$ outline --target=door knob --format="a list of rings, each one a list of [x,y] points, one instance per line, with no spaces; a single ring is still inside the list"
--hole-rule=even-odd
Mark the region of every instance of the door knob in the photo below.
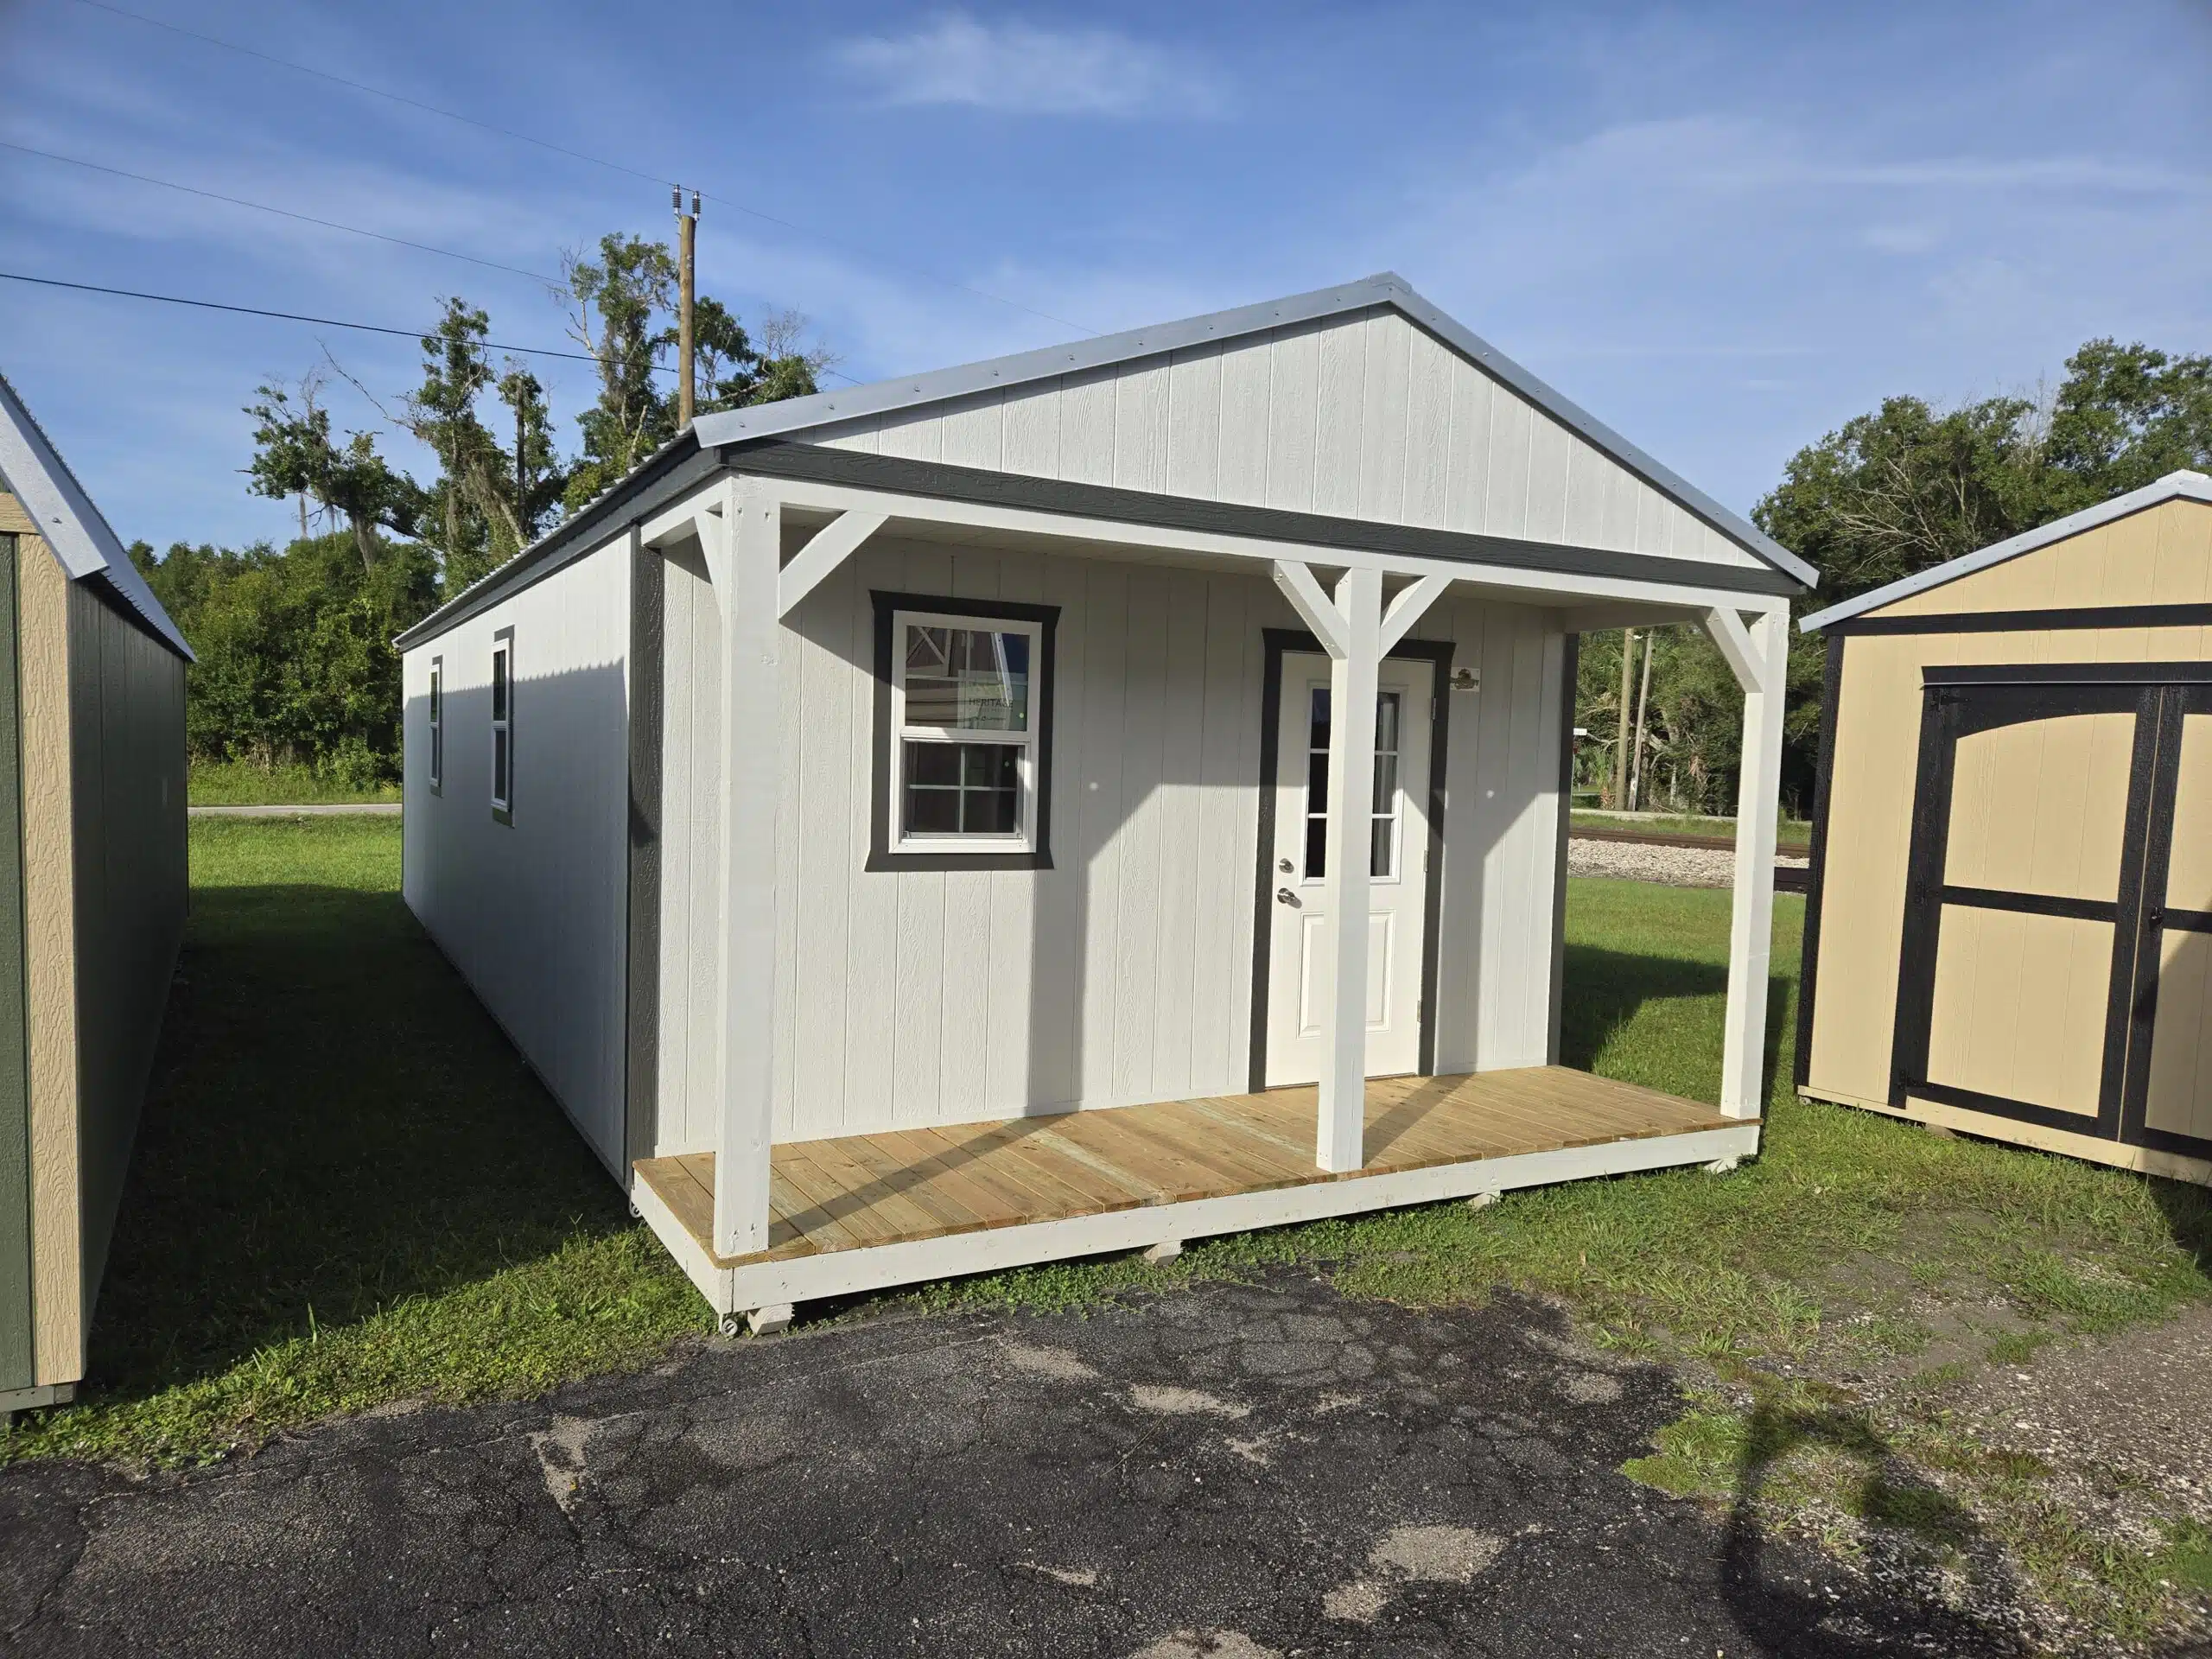
[[[1276,896],[1278,902],[1294,907],[1301,907],[1298,898],[1289,887],[1284,887],[1278,889]]]

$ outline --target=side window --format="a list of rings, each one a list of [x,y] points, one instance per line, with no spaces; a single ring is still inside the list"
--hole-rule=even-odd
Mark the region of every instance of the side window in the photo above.
[[[440,792],[442,782],[443,738],[442,658],[433,658],[429,667],[427,763],[428,784],[433,793]]]
[[[514,765],[512,628],[506,628],[495,634],[492,654],[490,682],[491,720],[491,797],[494,819],[504,823],[512,823]]]

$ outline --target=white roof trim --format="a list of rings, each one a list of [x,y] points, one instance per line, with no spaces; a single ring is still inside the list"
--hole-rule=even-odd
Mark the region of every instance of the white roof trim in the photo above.
[[[2212,477],[2191,470],[2177,470],[2136,490],[1922,571],[1802,619],[1801,632],[1815,631],[1951,582],[2172,499],[2187,499],[2212,504]]]
[[[1818,581],[1812,566],[1694,487],[1418,295],[1402,276],[1386,271],[1357,283],[1086,340],[786,401],[701,416],[694,426],[702,448],[781,436],[889,412],[1035,382],[1379,306],[1389,306],[1437,337],[1753,556],[1811,586]]]
[[[167,643],[189,661],[194,655],[131,562],[126,550],[4,376],[0,376],[0,483],[16,497],[72,580],[100,580]]]

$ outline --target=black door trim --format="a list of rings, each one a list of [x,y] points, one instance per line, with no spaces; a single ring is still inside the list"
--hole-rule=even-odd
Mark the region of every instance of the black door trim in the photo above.
[[[1274,854],[1283,658],[1287,653],[1327,654],[1317,638],[1303,629],[1263,628],[1264,651],[1253,942],[1253,972],[1248,1085],[1255,1094],[1267,1089],[1266,1069],[1274,893]],[[1451,642],[1406,639],[1387,653],[1389,658],[1426,661],[1432,665],[1432,715],[1427,812],[1429,832],[1423,907],[1424,933],[1419,1009],[1421,1026],[1417,1064],[1421,1075],[1433,1075],[1435,1063],[1435,1015],[1440,967],[1439,936],[1446,787],[1450,667],[1455,646]]]
[[[2171,685],[2162,698],[2161,728],[2153,772],[2147,842],[2140,862],[2141,915],[2130,1021],[2130,1061],[2122,1103],[2120,1137],[2126,1142],[2196,1158],[2212,1157],[2212,1139],[2148,1126],[2146,1118],[2164,932],[2168,930],[2212,932],[2212,912],[2167,910],[2162,902],[2168,887],[2176,821],[2182,742],[2186,716],[2212,714],[2212,683],[2200,683]]]

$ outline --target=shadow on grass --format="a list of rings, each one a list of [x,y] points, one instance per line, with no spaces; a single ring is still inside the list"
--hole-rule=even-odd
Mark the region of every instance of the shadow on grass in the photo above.
[[[396,894],[325,886],[198,887],[93,1331],[91,1380],[102,1395],[134,1396],[216,1373],[262,1346],[357,1320],[410,1297],[438,1293],[548,1253],[570,1238],[614,1233],[631,1225],[620,1192]]]
[[[1560,1052],[1563,1065],[1592,1071],[1610,1043],[1651,1003],[1721,997],[1728,982],[1726,964],[1681,957],[1623,951],[1571,942],[1566,947]],[[1770,976],[1761,1099],[1771,1099],[1776,1081],[1790,1054],[1789,1045],[1795,1027],[1795,975],[1784,972]],[[1710,1057],[1705,1063],[1718,1065],[1710,1020],[1701,1020],[1686,1035],[1690,1046]]]
[[[1823,1592],[1791,1591],[1788,1575],[1769,1571],[1764,1558],[1769,1548],[1756,1508],[1783,1460],[1803,1448],[1840,1454],[1853,1467],[1837,1497],[1842,1508],[1872,1527],[1908,1534],[1919,1543],[1947,1553],[1968,1549],[1980,1529],[1964,1507],[1915,1474],[1861,1412],[1837,1408],[1786,1404],[1769,1400],[1752,1408],[1738,1452],[1723,1558],[1721,1585],[1745,1631],[1787,1653],[1829,1659],[1897,1650],[1896,1643],[1954,1655],[2016,1652],[2012,1639],[1933,1600],[1917,1597],[1869,1598],[1840,1618],[1838,1605]]]

